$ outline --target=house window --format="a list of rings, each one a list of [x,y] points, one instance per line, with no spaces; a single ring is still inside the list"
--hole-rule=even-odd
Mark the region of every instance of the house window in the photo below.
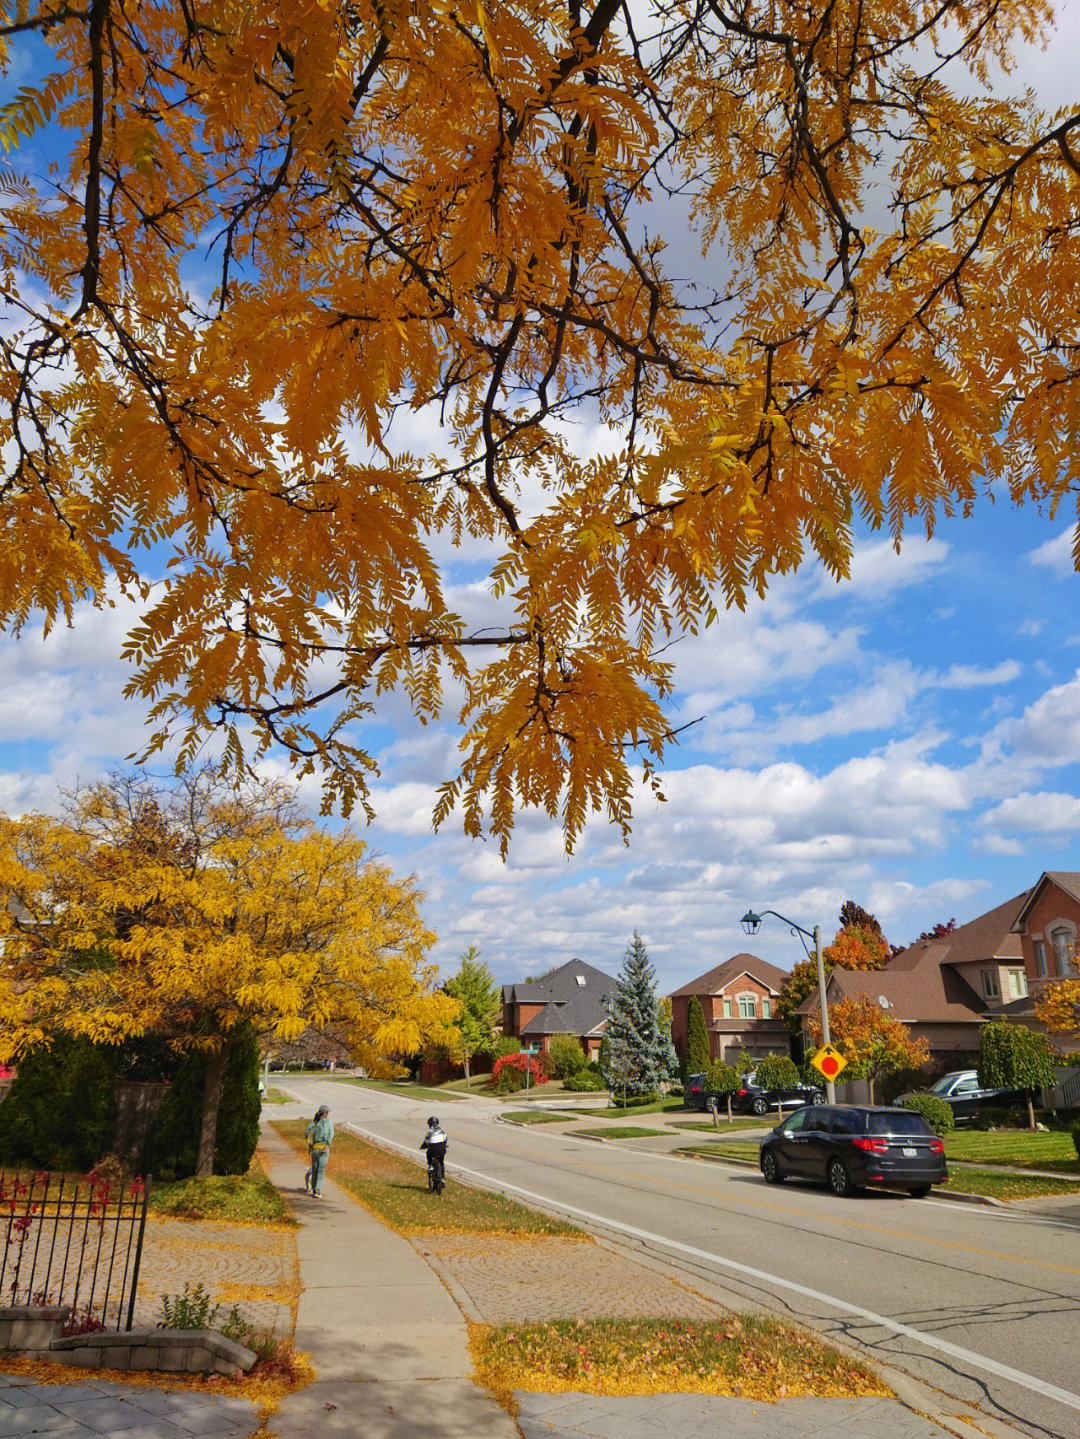
[[[771,1019],[771,1001],[768,999],[763,999],[762,1004],[762,1015],[763,1019]]]
[[[997,998],[999,994],[998,980],[996,971],[991,969],[986,969],[981,972],[982,983],[984,996],[988,998]]]
[[[756,1018],[756,997],[752,994],[743,994],[738,997],[740,1018],[749,1019]]]
[[[723,1016],[726,1020],[732,1018],[733,1010],[732,1001],[730,996],[724,996],[723,1001]]]
[[[1022,969],[1012,969],[1009,971],[1011,995],[1012,998],[1024,998],[1027,994],[1026,976]]]
[[[1047,961],[1045,944],[1041,939],[1034,941],[1034,951],[1036,974],[1039,977],[1046,977],[1048,972],[1047,967]]]
[[[1074,959],[1073,948],[1074,940],[1071,930],[1063,926],[1059,926],[1050,932],[1050,939],[1053,949],[1057,975],[1066,975]]]

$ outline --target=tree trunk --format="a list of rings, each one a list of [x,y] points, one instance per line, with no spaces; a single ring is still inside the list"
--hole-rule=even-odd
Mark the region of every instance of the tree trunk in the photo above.
[[[219,1049],[207,1052],[205,1056],[205,1074],[203,1104],[196,1174],[200,1178],[212,1175],[218,1113],[223,1077],[229,1054],[229,1045],[223,1044]]]
[[[1029,1129],[1033,1131],[1036,1127],[1036,1122],[1033,1103],[1032,1092],[1029,1090],[1027,1094],[1027,1103],[1029,1118]]]
[[[470,1081],[470,1062],[471,1056],[469,1052],[465,1052],[463,1060],[464,1068],[464,1075],[467,1085]]]

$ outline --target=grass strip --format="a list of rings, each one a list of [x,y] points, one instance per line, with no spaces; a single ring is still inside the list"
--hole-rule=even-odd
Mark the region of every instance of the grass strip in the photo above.
[[[975,1194],[1005,1201],[1061,1195],[1080,1195],[1080,1181],[1030,1174],[1018,1174],[964,1164],[950,1170],[950,1177],[945,1186],[936,1186],[936,1192]]]
[[[262,1098],[262,1104],[270,1104],[279,1105],[293,1102],[292,1098],[276,1088],[268,1088]]]
[[[892,1392],[875,1373],[808,1333],[799,1331],[779,1321],[750,1315],[724,1315],[711,1320],[647,1319],[560,1320],[498,1327],[470,1326],[470,1346],[478,1379],[506,1404],[515,1390],[546,1393],[575,1392],[617,1396],[663,1394],[672,1392],[738,1396],[768,1401],[786,1397],[887,1396]]]
[[[715,1135],[719,1138],[725,1134],[742,1130],[756,1130],[760,1131],[763,1126],[763,1121],[757,1118],[737,1117],[729,1122],[722,1111],[719,1129],[710,1121],[684,1121],[673,1123],[673,1128],[691,1131],[707,1132]]]
[[[576,1136],[597,1139],[614,1140],[663,1136],[668,1132],[664,1130],[640,1126],[631,1126],[627,1125],[593,1128],[577,1131]]]
[[[1071,1134],[1062,1132],[1041,1132],[1008,1130],[991,1132],[961,1131],[944,1136],[947,1159],[985,1164],[998,1164],[1012,1167],[1046,1169],[1080,1177],[1080,1164]]]
[[[512,1111],[502,1113],[500,1117],[503,1121],[523,1125],[541,1124],[555,1122],[565,1123],[574,1121],[581,1116],[575,1115],[568,1115],[562,1112],[556,1113],[545,1111]]]
[[[399,1081],[340,1076],[326,1076],[337,1083],[394,1094],[414,1099],[429,1099],[435,1101],[442,1099],[455,1101],[465,1098],[464,1094],[441,1088],[426,1087],[409,1081]]]
[[[295,1224],[285,1202],[269,1180],[259,1160],[255,1157],[246,1175],[193,1178],[167,1183],[153,1183],[149,1201],[150,1212],[161,1217],[221,1221],[238,1224],[263,1225]]]
[[[328,1172],[331,1178],[351,1193],[361,1204],[403,1234],[427,1232],[574,1236],[585,1237],[566,1222],[529,1209],[499,1194],[472,1188],[455,1179],[451,1154],[447,1167],[447,1186],[441,1197],[428,1193],[425,1167],[421,1162],[414,1163],[340,1130],[333,1144]],[[275,1121],[273,1127],[306,1162],[305,1121]]]

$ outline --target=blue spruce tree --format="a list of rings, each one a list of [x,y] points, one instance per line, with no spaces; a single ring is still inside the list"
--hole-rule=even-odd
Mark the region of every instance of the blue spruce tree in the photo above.
[[[641,936],[636,930],[625,954],[614,992],[607,1000],[608,1024],[607,1028],[608,1056],[603,1072],[606,1084],[617,1095],[639,1095],[656,1092],[662,1082],[672,1079],[674,1054],[669,1035],[661,1024],[654,971]]]

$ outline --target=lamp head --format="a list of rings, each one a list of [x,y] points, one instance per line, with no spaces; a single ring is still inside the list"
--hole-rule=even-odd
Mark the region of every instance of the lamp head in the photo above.
[[[761,925],[761,917],[749,909],[742,918],[740,922],[745,933],[750,936],[756,935]]]

